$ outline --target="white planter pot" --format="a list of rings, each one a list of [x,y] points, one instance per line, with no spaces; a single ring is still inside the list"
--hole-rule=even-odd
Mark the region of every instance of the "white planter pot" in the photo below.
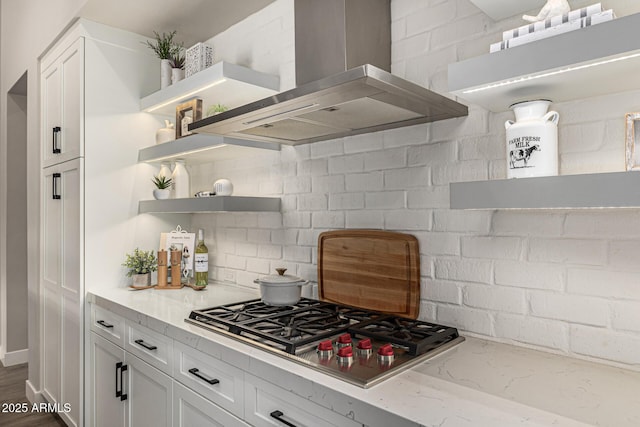
[[[156,200],[164,200],[169,198],[171,193],[170,189],[157,189],[157,188],[153,190],[153,195]]]
[[[151,276],[150,272],[145,274],[135,274],[132,276],[133,280],[133,286],[140,287],[146,286],[150,286],[151,280]]]
[[[177,68],[172,68],[171,73],[171,83],[174,84],[181,80],[185,79],[185,72],[183,69]]]
[[[557,126],[559,115],[556,111],[546,112],[551,101],[543,100],[521,102],[511,106],[516,116],[516,121],[509,120],[505,123],[506,133],[506,140],[507,178],[516,178],[558,175],[558,153]]]
[[[162,59],[161,62],[161,69],[160,67],[161,75],[161,89],[163,89],[171,85],[171,72],[172,68],[171,65],[170,60],[166,59]]]

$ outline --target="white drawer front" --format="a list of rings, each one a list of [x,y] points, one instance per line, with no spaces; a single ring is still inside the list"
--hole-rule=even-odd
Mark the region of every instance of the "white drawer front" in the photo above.
[[[254,426],[273,426],[282,427],[286,426],[307,427],[329,427],[333,426],[348,427],[362,427],[362,425],[330,410],[307,400],[256,377],[245,374],[245,420]]]
[[[125,322],[122,317],[96,305],[92,304],[92,309],[91,330],[95,332],[99,335],[119,346],[124,348],[125,326]]]
[[[243,371],[218,359],[175,341],[174,346],[174,378],[205,397],[239,417],[244,417],[244,375]]]
[[[173,386],[173,427],[202,427],[206,426],[215,427],[248,427],[250,426],[218,406],[180,384],[174,381]]]
[[[168,337],[143,326],[138,324],[127,322],[126,325],[127,337],[126,335],[125,349],[151,365],[170,375],[172,374],[173,340]]]

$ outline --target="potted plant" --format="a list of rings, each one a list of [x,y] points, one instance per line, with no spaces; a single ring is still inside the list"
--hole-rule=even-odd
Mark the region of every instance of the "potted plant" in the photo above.
[[[207,117],[218,114],[224,112],[228,110],[228,107],[224,105],[220,104],[216,104],[208,107],[207,112]]]
[[[185,78],[185,69],[184,71],[185,63],[185,56],[182,49],[172,54],[170,61],[172,68],[171,82],[174,84],[181,80]]]
[[[157,200],[164,200],[170,198],[170,189],[173,183],[172,179],[163,175],[157,175],[152,178],[152,181],[156,187],[153,191],[154,198]]]
[[[161,88],[167,88],[171,83],[171,58],[183,50],[182,43],[178,44],[173,40],[177,32],[175,29],[173,32],[160,34],[154,30],[155,42],[147,41],[146,43],[149,48],[156,54],[161,61]]]
[[[144,251],[137,248],[130,254],[126,254],[126,260],[122,265],[128,268],[127,276],[133,278],[133,287],[143,287],[150,286],[151,272],[156,271],[157,269],[157,260],[154,251]]]

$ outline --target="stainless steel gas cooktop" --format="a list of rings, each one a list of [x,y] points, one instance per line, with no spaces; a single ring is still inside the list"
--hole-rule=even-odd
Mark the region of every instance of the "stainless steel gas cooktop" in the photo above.
[[[353,384],[366,388],[440,353],[463,341],[456,328],[404,318],[303,298],[296,305],[280,307],[266,305],[259,299],[192,311],[187,322],[218,332],[318,370]]]

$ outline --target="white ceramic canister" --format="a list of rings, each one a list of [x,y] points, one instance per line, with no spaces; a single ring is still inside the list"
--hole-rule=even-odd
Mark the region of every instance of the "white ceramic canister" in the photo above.
[[[184,162],[184,160],[176,160],[172,176],[173,182],[174,198],[178,199],[181,198],[187,198],[191,197],[190,188],[190,178]]]
[[[506,150],[507,166],[507,178],[516,178],[558,175],[558,153],[557,126],[559,115],[556,111],[546,112],[551,102],[546,100],[533,100],[514,104],[510,107],[515,112],[516,121],[508,120],[505,124],[507,146]]]
[[[174,126],[175,125],[168,120],[165,120],[165,127],[161,128],[156,131],[156,144],[159,144],[175,140],[176,138],[176,134]]]

